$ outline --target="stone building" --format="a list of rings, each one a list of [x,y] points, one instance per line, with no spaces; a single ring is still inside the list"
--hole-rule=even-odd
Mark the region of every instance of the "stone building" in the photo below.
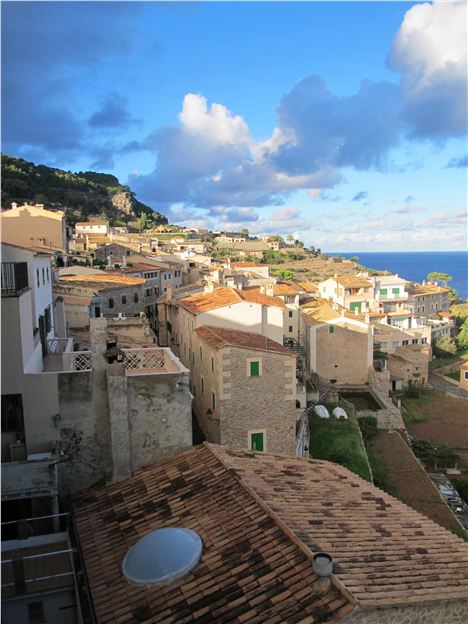
[[[407,306],[413,314],[429,319],[435,319],[439,318],[437,312],[449,310],[450,304],[449,294],[450,289],[446,287],[442,287],[431,284],[425,284],[412,283],[407,287],[408,295]]]
[[[207,443],[145,468],[126,480],[77,494],[73,501],[73,514],[87,585],[97,624],[138,621],[163,621],[174,624],[186,621],[213,622],[332,624],[465,624],[468,607],[468,543],[341,466],[324,461],[287,458],[277,455],[233,450]],[[195,532],[201,551],[175,579],[162,583],[156,579],[138,586],[122,574],[122,559],[140,539],[162,528],[183,527]],[[327,569],[317,570],[318,553],[326,553]]]
[[[63,211],[46,210],[42,204],[17,206],[14,202],[12,208],[1,213],[2,241],[29,247],[44,247],[60,254],[66,254],[68,249],[67,242],[65,219]]]
[[[359,313],[368,311],[373,299],[373,286],[371,282],[365,278],[360,276],[346,276],[341,277],[336,277],[327,279],[319,284],[319,297],[330,300],[351,311]]]
[[[152,462],[170,455],[192,444],[191,400],[188,371],[169,349],[155,347],[120,349],[107,330],[107,318],[91,319],[91,348],[92,368],[78,375],[62,374],[59,379],[60,444],[64,459],[60,466],[61,487],[64,492],[76,490],[102,480],[117,480]]]
[[[305,350],[306,369],[308,375],[313,374],[317,375],[326,382],[340,386],[347,385],[360,385],[368,383],[369,368],[373,366],[373,329],[369,324],[357,318],[352,314],[347,315],[334,309],[328,302],[322,300],[301,306],[301,316],[300,320],[301,330],[301,344]]]
[[[432,353],[431,349],[428,345],[410,344],[412,345],[399,346],[390,354],[387,362],[388,370],[393,377],[402,381],[403,388],[407,388],[410,383],[424,386],[427,384],[429,371],[429,363]]]
[[[201,428],[207,440],[227,445],[232,448],[248,448],[260,451],[268,451],[294,456],[297,413],[296,408],[296,354],[290,350],[262,335],[218,327],[202,326],[195,329],[192,343],[193,361],[191,368],[191,386],[194,397],[194,410]]]

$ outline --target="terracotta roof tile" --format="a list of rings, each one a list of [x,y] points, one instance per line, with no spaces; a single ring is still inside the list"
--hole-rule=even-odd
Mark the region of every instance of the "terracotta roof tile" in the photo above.
[[[265,266],[258,262],[246,261],[240,261],[238,262],[231,262],[230,266],[232,269],[245,268],[260,267]]]
[[[263,294],[255,290],[238,290],[225,287],[220,287],[211,292],[201,292],[179,299],[178,303],[192,313],[197,314],[235,304],[244,301],[283,308],[285,307],[284,302],[280,299]]]
[[[181,624],[188,623],[228,623],[252,622],[275,624],[338,621],[354,607],[346,592],[335,580],[324,590],[320,589],[310,561],[310,550],[292,540],[265,505],[260,503],[206,444],[138,471],[127,479],[110,485],[81,492],[74,497],[73,512],[97,623],[137,622]],[[138,539],[152,530],[170,526],[181,526],[197,531],[203,542],[203,553],[199,564],[184,577],[169,584],[145,587],[127,583],[121,572],[122,560],[128,550]]]
[[[377,607],[468,598],[468,544],[431,520],[342,467],[325,461],[305,461],[249,452],[231,451],[224,447],[209,445],[213,452],[240,478],[248,484],[282,521],[313,551],[322,550],[332,554],[335,564],[335,574],[362,606]]]
[[[429,294],[436,294],[440,293],[449,292],[450,289],[433,285],[434,284],[426,284],[412,283],[407,286],[406,290],[410,296],[421,296]]]
[[[295,295],[301,292],[302,289],[295,283],[279,282],[273,286],[273,296],[284,295]]]
[[[265,336],[260,334],[241,331],[217,327],[204,325],[194,330],[198,336],[207,342],[217,350],[226,346],[232,346],[241,348],[265,351],[278,353],[294,357],[298,357],[296,353],[289,349]]]
[[[102,287],[102,289],[123,286],[131,286],[142,285],[147,281],[143,278],[135,277],[118,273],[94,273],[92,274],[61,276],[59,281],[67,285],[71,283],[80,286]]]
[[[339,277],[335,278],[335,281],[342,286],[346,288],[372,288],[372,283],[360,277],[356,276],[351,276],[347,277]]]

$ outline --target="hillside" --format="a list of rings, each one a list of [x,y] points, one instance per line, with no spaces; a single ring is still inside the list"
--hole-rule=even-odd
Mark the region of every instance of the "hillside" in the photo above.
[[[70,223],[85,219],[90,215],[106,215],[114,225],[124,224],[139,218],[142,213],[147,214],[155,225],[168,223],[167,218],[163,215],[137,200],[134,194],[128,186],[121,185],[115,176],[91,171],[74,173],[31,163],[19,158],[2,155],[1,171],[2,179],[1,204],[2,208],[10,208],[12,202],[22,203],[26,202],[41,203],[46,208],[56,208],[65,210],[67,219]]]

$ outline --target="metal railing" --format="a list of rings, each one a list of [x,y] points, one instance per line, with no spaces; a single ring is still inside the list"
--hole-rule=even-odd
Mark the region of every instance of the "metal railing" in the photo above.
[[[51,354],[59,354],[67,352],[73,352],[73,338],[53,338],[47,340],[47,352]]]
[[[28,267],[26,262],[1,262],[1,291],[2,295],[16,295],[29,286],[28,277]]]

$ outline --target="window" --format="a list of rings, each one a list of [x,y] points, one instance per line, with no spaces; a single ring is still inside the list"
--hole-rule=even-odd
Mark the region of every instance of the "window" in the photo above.
[[[201,378],[201,392],[203,396],[204,393],[204,378]]]
[[[150,297],[152,293],[152,289],[151,288],[147,288],[146,290],[145,288],[145,297]]]
[[[38,288],[40,285],[40,278],[39,269],[36,269],[37,283]]]
[[[418,339],[413,339],[412,342],[412,344],[418,344]]]
[[[195,362],[195,356],[193,351],[192,353],[192,364],[196,363]]]
[[[260,362],[258,361],[251,361],[250,364],[250,377],[256,377],[260,376]]]
[[[381,342],[380,345],[381,345],[381,349],[386,349],[388,345],[388,343],[386,342]]]
[[[22,394],[9,394],[1,396],[1,427],[3,432],[12,431],[24,431],[23,417]]]
[[[293,331],[293,326],[289,326],[289,333],[292,333]]]
[[[388,289],[381,288],[380,291],[380,296],[381,298],[385,298],[387,297]]]
[[[216,408],[216,396],[214,392],[212,392],[212,409],[215,410]]]
[[[134,293],[134,303],[138,303],[139,300],[138,293]]]
[[[48,266],[46,270],[47,276],[47,281],[49,284],[50,280],[49,272],[49,268]]]
[[[203,353],[202,346],[200,346],[200,360],[204,359],[203,358]]]
[[[400,291],[399,292],[399,287],[395,287],[397,288],[392,288],[392,294],[394,294],[398,295]]]
[[[288,314],[289,318],[292,318],[293,314],[292,310],[291,312],[290,310]]]
[[[125,305],[127,301],[126,295],[122,295],[121,299],[122,305]]]
[[[130,256],[130,250],[127,250],[126,253],[127,256]]]
[[[48,333],[50,332],[52,327],[51,318],[51,313],[50,306],[48,306],[45,310],[45,322],[46,332]]]
[[[335,327],[333,326],[329,326],[328,331],[330,334],[335,332]]]
[[[213,373],[214,371],[214,359],[212,356],[211,361],[211,369]]]
[[[46,622],[44,610],[43,602],[33,602],[28,604],[28,618],[29,624],[38,624]]]
[[[423,339],[422,337],[421,344],[427,344],[427,339],[425,336]]]
[[[464,379],[467,380],[468,380],[468,371],[464,371]]]
[[[45,284],[45,270],[43,266],[42,268],[42,282],[44,286]]]
[[[405,346],[409,344],[409,341],[407,340],[403,340],[402,343],[403,346]]]
[[[154,287],[154,294],[157,295],[158,295],[159,290],[158,287]]]
[[[254,451],[264,452],[265,448],[265,444],[264,442],[265,432],[263,431],[250,431],[249,434],[249,448]]]
[[[109,302],[109,307],[111,310],[114,306],[114,302],[113,298],[110,298],[108,304]]]

